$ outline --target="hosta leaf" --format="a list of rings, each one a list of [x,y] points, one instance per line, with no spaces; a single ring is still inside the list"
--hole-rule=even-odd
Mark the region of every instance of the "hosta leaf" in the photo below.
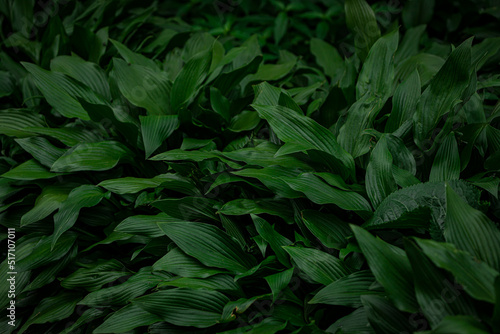
[[[12,179],[17,180],[26,180],[49,179],[55,177],[62,174],[51,172],[37,161],[32,159],[21,164],[2,174],[0,177]]]
[[[65,201],[68,196],[69,192],[73,189],[73,185],[65,185],[57,186],[59,185],[45,187],[37,198],[34,207],[24,215],[21,219],[20,226],[24,226],[38,221],[46,217],[56,210],[60,208],[61,203]]]
[[[287,238],[283,236],[274,229],[274,225],[271,225],[266,221],[258,216],[251,214],[252,219],[254,223],[256,229],[259,234],[264,240],[268,242],[270,246],[275,253],[279,261],[284,265],[288,267],[290,266],[289,260],[287,254],[283,248],[285,246],[292,244],[292,242]]]
[[[110,40],[117,50],[122,58],[128,63],[139,65],[147,68],[153,71],[159,70],[154,61],[138,53],[134,52],[118,41],[111,39]]]
[[[159,288],[172,286],[182,288],[215,290],[235,295],[241,296],[242,293],[241,288],[234,280],[233,276],[220,274],[205,278],[193,278],[183,277],[172,280],[158,284]]]
[[[94,92],[88,87],[61,73],[47,71],[33,64],[27,63],[22,63],[25,68],[33,75],[35,83],[45,97],[48,103],[54,107],[59,113],[68,118],[79,118],[85,120],[89,120],[89,116],[78,101],[78,97],[90,103],[97,104],[106,104],[105,100]]]
[[[80,210],[83,208],[93,207],[99,203],[105,195],[102,190],[92,185],[82,185],[72,190],[65,201],[60,205],[59,210],[54,216],[54,232],[52,242],[52,249],[53,249],[59,237],[65,232],[72,227],[77,220]]]
[[[467,251],[481,261],[483,261],[497,271],[500,271],[500,230],[485,214],[469,205],[447,184],[446,187],[446,197],[447,209],[444,233],[446,241],[454,244],[458,249]]]
[[[350,314],[341,318],[334,323],[326,329],[326,333],[338,333],[339,330],[345,331],[346,333],[369,334],[373,334],[374,332],[369,323],[367,318],[366,311],[363,306],[354,311]]]
[[[413,280],[412,281],[413,273],[409,262],[407,256],[403,250],[399,248],[374,237],[367,231],[362,228],[352,224],[351,227],[362,251],[367,260],[371,270],[379,283],[384,287],[392,301],[398,309],[409,312],[414,312],[417,308],[417,304],[415,298]]]
[[[268,188],[271,190],[278,196],[286,198],[297,198],[301,196],[301,193],[296,191],[292,190],[288,184],[279,177],[293,177],[297,175],[297,172],[289,169],[286,169],[280,166],[272,166],[258,169],[249,168],[238,171],[231,173],[240,176],[252,178],[256,178],[264,184]]]
[[[421,308],[423,313],[430,322],[431,327],[435,327],[443,318],[449,315],[466,314],[474,314],[475,312],[468,302],[453,285],[445,274],[436,267],[433,264],[414,243],[410,241],[405,243],[405,249],[411,264],[414,272],[420,273],[414,276],[415,290],[417,300]]]
[[[344,62],[337,50],[331,45],[318,38],[312,38],[310,45],[311,52],[315,57],[316,61],[323,69],[326,75],[327,75],[331,78],[333,83],[339,80],[344,70]]]
[[[81,58],[75,55],[70,56],[59,56],[51,60],[50,65],[51,70],[65,74],[87,86],[104,98],[109,101],[111,98],[110,88],[104,71],[96,64],[91,62],[87,62]]]
[[[58,140],[67,146],[71,147],[76,145],[82,142],[95,142],[100,140],[100,137],[95,133],[85,129],[81,128],[73,127],[51,128],[46,128],[34,126],[35,127],[27,127],[26,130],[27,131],[41,135],[45,135],[54,138]]]
[[[489,331],[484,324],[477,319],[471,316],[458,315],[456,316],[449,316],[443,319],[443,321],[436,326],[433,330],[428,333],[433,334],[444,334],[448,333],[461,334],[475,333],[476,334],[485,334],[489,333]]]
[[[61,286],[67,289],[83,288],[89,291],[97,291],[104,285],[112,282],[119,278],[130,275],[130,273],[124,269],[123,265],[118,260],[106,260],[100,259],[86,268],[80,268],[62,280]]]
[[[424,140],[429,139],[430,134],[437,124],[442,116],[450,111],[454,105],[458,102],[469,83],[471,67],[471,47],[472,39],[468,39],[455,49],[448,58],[443,66],[432,80],[426,90],[423,92],[414,115],[414,136],[416,144],[423,149]]]
[[[315,236],[320,240],[322,244],[329,248],[340,249],[346,245],[348,236],[352,235],[352,232],[348,224],[334,215],[326,214],[316,211],[310,210],[301,211],[304,224],[311,232]]]
[[[387,136],[383,136],[377,143],[370,156],[370,161],[366,170],[366,183],[367,193],[372,203],[373,207],[377,208],[380,204],[388,195],[397,190],[397,186],[392,174],[392,169],[393,159],[391,154],[388,149]]]
[[[188,179],[176,174],[161,174],[149,179],[143,178],[127,177],[105,180],[97,185],[100,186],[108,190],[117,194],[131,194],[139,192],[146,189],[153,188],[163,187],[184,193],[190,195],[194,195],[199,193],[194,184]]]
[[[412,118],[421,93],[421,86],[420,77],[417,70],[414,70],[402,83],[397,86],[392,101],[392,110],[384,131],[388,132],[394,132],[406,121]]]
[[[356,52],[359,58],[364,61],[371,47],[380,37],[380,32],[375,15],[369,4],[363,0],[347,0],[345,3],[346,23],[350,30],[354,33]]]
[[[120,59],[113,59],[113,74],[116,79],[120,91],[133,105],[147,109],[149,115],[164,115],[172,113],[169,102],[171,91],[171,84],[166,73],[151,69],[140,65],[132,64],[130,66],[124,61]]]
[[[219,292],[207,290],[191,290],[178,288],[178,289],[156,292],[133,300],[133,304],[138,306],[144,310],[158,316],[165,321],[180,326],[191,326],[201,328],[209,327],[219,322],[224,306],[229,300],[227,297]]]
[[[146,157],[147,158],[159,147],[163,144],[166,139],[178,128],[179,122],[176,116],[140,116],[141,128],[142,137],[144,142]]]
[[[308,117],[299,115],[290,109],[280,106],[275,106],[253,105],[261,117],[267,120],[272,128],[280,139],[285,142],[296,143],[303,145],[311,149],[315,149],[329,154],[338,159],[342,165],[338,166],[339,170],[344,172],[348,175],[352,175],[354,167],[354,162],[352,156],[347,153],[337,142],[334,135],[329,131]]]
[[[182,198],[173,198],[162,200],[153,201],[152,205],[173,217],[183,220],[188,220],[203,219],[218,220],[216,216],[214,207],[219,206],[218,202],[212,199],[201,197],[186,197]]]
[[[98,334],[128,332],[138,327],[145,326],[161,321],[160,317],[144,310],[140,307],[134,304],[128,304],[128,305],[108,316],[101,325],[94,330],[94,333]]]
[[[174,248],[152,265],[154,270],[161,270],[170,272],[183,277],[194,278],[205,278],[222,273],[226,273],[226,271],[221,269],[211,268],[205,266],[195,258],[187,255],[178,248]]]
[[[268,283],[271,289],[273,296],[273,302],[275,302],[280,295],[281,291],[287,287],[293,275],[294,269],[295,268],[291,268],[284,271],[268,276],[265,277],[265,279]]]
[[[79,328],[99,318],[103,317],[106,313],[106,311],[101,310],[92,308],[87,310],[86,310],[72,325],[68,327],[59,334],[68,334],[74,332]]]
[[[57,160],[56,160],[52,166],[51,171],[56,172],[96,171],[101,171],[108,170],[114,167],[120,162],[131,161],[133,157],[133,153],[125,146],[119,142],[111,141],[101,141],[103,142],[87,143],[83,143],[74,147],[68,151]]]
[[[62,320],[68,317],[72,314],[77,303],[81,298],[80,293],[74,293],[64,292],[52,297],[48,297],[42,300],[38,306],[34,309],[33,313],[30,317],[24,324],[19,331],[19,333],[24,333],[28,328],[30,326],[34,324],[42,324],[48,322],[53,322]]]
[[[288,247],[283,247],[285,251],[289,253],[289,254],[300,270],[316,282],[322,284],[327,285],[337,280],[350,274],[351,270],[340,260],[334,256],[316,249],[287,246]]]
[[[202,83],[204,81],[208,74],[212,60],[212,51],[211,48],[199,53],[191,58],[183,68],[176,78],[173,84],[170,98],[171,110],[175,113],[179,113],[181,109],[185,108],[188,103],[194,98]]]
[[[403,9],[402,18],[404,23],[407,28],[414,27],[419,25],[428,23],[432,16],[434,11],[435,0],[425,0],[421,1],[415,0],[411,0],[406,3]]]
[[[412,332],[413,329],[407,316],[394,307],[392,303],[384,297],[373,295],[365,295],[360,297],[368,319],[372,328],[378,333],[397,333]]]
[[[421,247],[423,251],[435,265],[451,272],[458,283],[462,285],[464,290],[476,299],[495,303],[494,286],[495,277],[498,277],[498,272],[491,268],[485,262],[479,262],[470,254],[464,251],[458,250],[453,244],[447,243],[441,243],[431,240],[416,239],[417,244]],[[451,289],[453,293],[457,294],[458,292]]]
[[[319,204],[334,204],[345,210],[362,211],[371,211],[371,207],[364,197],[352,191],[344,191],[330,186],[323,182],[317,177],[310,173],[303,173],[297,177],[291,178],[282,177],[281,179],[287,183],[294,190],[302,192],[313,202]]]
[[[455,137],[454,133],[452,131],[444,140],[440,146],[436,154],[432,167],[430,174],[429,181],[434,182],[441,181],[454,180],[458,180],[460,176],[460,159],[458,147]]]
[[[0,134],[2,134],[13,137],[24,137],[33,136],[32,132],[28,130],[28,128],[37,127],[45,127],[45,122],[43,116],[39,114],[31,112],[27,110],[17,109],[7,109],[0,111]]]
[[[236,241],[215,226],[204,223],[186,222],[168,222],[166,223],[158,223],[159,228],[182,249],[187,254],[194,257],[205,265],[219,268],[223,268],[235,273],[241,273],[246,271],[256,264],[255,258],[243,251]]]
[[[16,139],[16,141],[22,148],[33,156],[37,160],[43,165],[50,168],[57,159],[64,154],[65,150],[52,145],[48,140],[42,137],[30,137],[28,138]]]
[[[365,271],[358,271],[334,281],[330,283],[316,294],[309,302],[309,304],[319,304],[340,305],[345,306],[358,307],[362,305],[360,298],[361,296],[371,294],[380,294],[380,291],[370,289],[375,280],[372,274],[368,271],[364,270]]]

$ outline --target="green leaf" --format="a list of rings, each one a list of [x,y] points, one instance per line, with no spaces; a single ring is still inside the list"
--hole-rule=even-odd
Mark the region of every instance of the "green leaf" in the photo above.
[[[374,208],[377,208],[384,199],[393,192],[398,189],[392,173],[393,158],[388,148],[387,137],[383,135],[377,143],[370,156],[370,161],[366,170],[366,185],[367,193],[371,201]]]
[[[157,223],[164,222],[175,222],[180,220],[171,217],[164,213],[160,213],[156,215],[139,215],[131,216],[125,219],[121,222],[115,227],[114,231],[124,233],[136,235],[141,235],[149,237],[154,238],[160,237],[164,235],[163,231],[158,227]]]
[[[144,310],[136,304],[130,304],[113,313],[107,318],[104,321],[100,326],[95,329],[93,333],[97,334],[114,333],[121,333],[130,331],[138,327],[147,326],[161,321],[161,318]]]
[[[449,112],[460,100],[463,93],[469,84],[471,68],[471,47],[472,39],[468,39],[455,49],[448,58],[443,66],[431,81],[425,91],[423,92],[414,115],[414,136],[415,142],[420,148],[424,149],[424,141],[430,139],[431,133],[434,129],[442,116]]]
[[[271,275],[264,277],[271,289],[273,296],[273,303],[280,297],[281,291],[285,289],[289,284],[294,272],[294,268],[291,268],[284,271]]]
[[[277,16],[275,20],[274,31],[274,38],[275,44],[279,44],[282,38],[283,38],[287,31],[288,25],[288,17],[286,12],[280,12]]]
[[[212,50],[211,48],[199,53],[191,58],[183,68],[174,81],[172,88],[170,102],[172,111],[177,114],[191,102],[195,97],[203,82],[206,78],[208,74],[212,60]]]
[[[50,168],[57,159],[64,154],[66,150],[57,147],[52,145],[48,140],[42,137],[30,137],[15,140],[25,151],[29,153],[37,160],[43,165]]]
[[[192,290],[180,288],[157,292],[132,300],[133,304],[138,306],[144,310],[158,316],[165,321],[180,326],[191,326],[201,328],[209,327],[219,322],[224,306],[230,300],[220,292],[207,290]]]
[[[337,305],[354,307],[358,307],[362,305],[360,297],[364,295],[375,294],[379,294],[382,292],[370,288],[375,281],[373,274],[366,270],[358,271],[330,283],[319,291],[309,302],[309,304],[320,304]]]
[[[105,195],[101,189],[92,185],[82,185],[72,190],[65,201],[60,205],[59,210],[54,216],[54,231],[51,248],[53,249],[57,242],[60,236],[74,225],[78,218],[79,213],[82,208],[88,208],[97,205]]]
[[[445,334],[449,333],[460,334],[467,334],[471,333],[480,334],[485,334],[490,333],[486,326],[477,319],[473,317],[464,315],[458,315],[456,316],[449,316],[443,319],[443,321],[431,331],[428,333],[433,334]]]
[[[420,77],[418,71],[414,70],[402,83],[397,86],[392,101],[392,110],[385,128],[385,132],[394,132],[406,121],[412,118],[421,93],[421,86]]]
[[[327,285],[337,280],[350,274],[351,270],[340,260],[334,256],[316,249],[287,246],[283,248],[291,257],[297,265],[297,267],[314,281],[321,284]]]
[[[354,37],[357,56],[363,61],[364,61],[371,47],[380,37],[380,32],[375,15],[375,14],[367,2],[363,0],[347,0],[345,3],[346,23],[350,30],[354,33]]]
[[[369,323],[367,318],[366,311],[364,307],[360,307],[348,315],[343,317],[339,319],[325,330],[328,333],[338,333],[339,330],[345,331],[346,333],[369,334],[373,334],[374,332]]]
[[[364,197],[352,191],[344,191],[330,186],[323,182],[317,177],[311,173],[305,173],[293,178],[288,178],[282,177],[281,179],[287,183],[294,190],[302,192],[313,202],[319,204],[334,204],[345,210],[362,211],[371,211],[371,207]]]
[[[415,27],[422,24],[427,24],[431,19],[433,15],[434,10],[435,0],[409,0],[405,5],[403,9],[402,17],[404,25],[408,28]]]
[[[500,271],[500,230],[485,214],[469,205],[447,184],[446,187],[446,217],[444,234],[446,241],[454,244],[458,249],[466,251],[475,256],[478,260],[483,261],[497,271]]]
[[[58,176],[62,174],[51,172],[34,159],[32,159],[20,164],[12,169],[0,175],[0,177],[12,179],[17,180],[26,180],[49,179]]]
[[[87,143],[83,143],[74,147],[69,150],[57,160],[56,160],[52,166],[51,171],[56,172],[96,171],[103,171],[108,170],[114,167],[120,162],[131,161],[133,157],[133,153],[125,146],[119,142],[111,141],[101,141],[103,142]]]
[[[89,116],[78,101],[78,97],[90,103],[97,104],[106,104],[107,102],[101,97],[95,93],[88,87],[61,73],[47,71],[33,64],[23,62],[22,65],[33,75],[35,84],[45,97],[48,103],[56,109],[59,113],[68,118],[79,118],[85,120],[89,120]]]
[[[149,188],[157,188],[162,187],[180,192],[189,195],[194,195],[199,194],[199,192],[191,180],[176,174],[161,174],[149,179],[145,178],[125,177],[106,180],[97,185],[100,186],[112,192],[119,194],[133,194]]]
[[[128,63],[142,66],[147,68],[153,71],[158,71],[158,67],[154,61],[138,53],[132,51],[123,44],[116,40],[110,39],[113,45],[118,51],[121,57]]]
[[[404,251],[401,249],[374,237],[367,231],[362,228],[352,224],[351,227],[370,268],[377,280],[385,289],[396,307],[402,311],[411,312],[415,312],[418,308],[415,298],[413,280],[413,273],[408,259]]]
[[[30,326],[34,324],[41,324],[51,322],[60,321],[67,318],[72,314],[77,303],[81,298],[79,293],[64,292],[57,295],[58,296],[44,298],[35,308],[32,315],[30,317],[24,324],[19,331],[19,333],[24,333],[28,328]]]
[[[207,219],[218,221],[217,217],[215,215],[214,207],[220,203],[212,199],[201,197],[184,197],[182,198],[171,198],[163,200],[158,200],[153,202],[152,205],[173,217],[183,220]]]
[[[444,140],[440,146],[436,154],[432,167],[430,174],[429,181],[439,181],[458,180],[460,176],[460,159],[458,147],[455,137],[454,133],[452,131]]]
[[[39,114],[27,110],[17,109],[8,109],[0,111],[0,134],[6,135],[12,137],[28,137],[33,135],[29,128],[38,127],[45,127],[45,122],[43,116]]]
[[[414,277],[415,291],[416,297],[422,312],[428,320],[433,329],[444,317],[451,315],[464,314],[475,314],[474,309],[469,305],[470,301],[465,299],[453,285],[445,274],[437,268],[433,264],[414,243],[410,241],[405,241],[405,249],[412,266],[413,272],[419,272]]]
[[[279,106],[252,105],[257,111],[260,117],[267,120],[273,130],[281,140],[287,143],[295,143],[300,144],[309,149],[315,149],[329,154],[338,159],[340,165],[337,167],[347,175],[353,175],[354,167],[354,161],[351,155],[340,147],[332,133],[308,117],[299,115],[291,109],[285,107]]]
[[[95,63],[85,61],[81,58],[75,55],[70,56],[59,56],[51,60],[50,67],[52,71],[63,73],[85,85],[108,101],[111,99],[110,88],[104,71]]]
[[[315,236],[320,240],[322,244],[329,248],[340,249],[344,248],[347,242],[347,237],[353,234],[347,223],[339,219],[337,216],[329,214],[325,214],[318,211],[309,210],[305,210],[301,212],[304,224],[309,230]]]
[[[125,61],[115,58],[113,61],[113,70],[112,74],[115,78],[120,91],[126,99],[136,106],[144,108],[148,111],[148,115],[162,115],[171,114],[172,109],[169,103],[171,93],[172,85],[168,78],[167,74],[163,72],[139,65],[134,64],[128,65]]]
[[[453,244],[447,243],[442,243],[431,240],[415,239],[417,243],[423,251],[435,265],[452,273],[458,283],[462,285],[463,289],[469,294],[476,299],[486,301],[491,303],[495,303],[494,286],[495,277],[498,277],[498,272],[493,269],[483,262],[478,262],[471,254],[457,249]],[[453,287],[449,287],[451,293],[456,294],[460,293]]]
[[[65,328],[60,334],[68,334],[76,331],[76,330],[89,323],[104,316],[107,312],[102,310],[92,308],[87,310],[70,326]]]
[[[117,260],[110,260],[98,259],[96,262],[89,264],[84,268],[80,268],[62,280],[61,285],[63,288],[68,289],[84,288],[88,291],[97,291],[104,285],[112,282],[121,277],[129,275],[129,272],[125,270],[122,264]]]
[[[205,265],[219,268],[223,268],[235,273],[242,273],[253,267],[256,263],[255,258],[243,251],[237,242],[222,231],[216,227],[205,223],[185,222],[169,222],[165,223],[158,223],[159,228],[182,249],[187,254],[195,258]]]
[[[76,239],[77,235],[69,232],[62,235],[53,248],[52,245],[52,236],[48,237],[44,236],[39,243],[35,245],[32,252],[27,256],[16,263],[16,268],[18,272],[25,271],[37,268],[49,263],[60,259],[69,252]]]
[[[20,222],[20,226],[25,226],[41,220],[49,215],[56,210],[60,208],[62,202],[63,202],[67,199],[69,192],[73,189],[73,185],[69,184],[70,185],[56,185],[52,186],[44,187],[41,193],[37,198],[35,204],[32,209],[23,215]]]
[[[343,73],[344,69],[344,61],[340,55],[336,48],[322,40],[317,38],[312,38],[310,44],[310,52],[315,56],[316,62],[319,65],[323,68],[325,74],[332,79],[332,83],[336,83],[340,78]]]
[[[153,268],[156,272],[160,270],[170,272],[183,277],[194,278],[205,278],[222,273],[226,273],[225,270],[207,267],[193,257],[191,257],[182,252],[179,248],[174,248],[168,252],[168,253],[153,264]]]
[[[411,319],[409,322],[408,316],[396,309],[391,302],[382,296],[370,295],[365,295],[360,297],[368,319],[372,328],[378,333],[403,333],[407,332],[409,333],[413,331]]]
[[[141,131],[145,149],[146,158],[148,158],[157,148],[161,146],[168,137],[178,128],[179,124],[177,116],[139,116],[141,124]]]
[[[293,243],[289,239],[283,236],[274,229],[274,225],[270,225],[267,221],[251,213],[251,217],[253,221],[258,234],[266,241],[267,241],[281,263],[289,268],[290,264],[287,254],[283,248],[285,246],[291,245]]]

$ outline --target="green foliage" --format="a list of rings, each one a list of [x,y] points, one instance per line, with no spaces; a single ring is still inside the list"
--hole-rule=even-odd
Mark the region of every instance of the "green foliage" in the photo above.
[[[181,1],[27,1],[0,0],[0,219],[3,260],[0,264],[0,333],[338,333],[500,333],[500,232],[499,227],[500,115],[500,13],[496,1],[394,1],[337,0],[291,1],[203,0]],[[15,320],[8,308],[15,303]]]

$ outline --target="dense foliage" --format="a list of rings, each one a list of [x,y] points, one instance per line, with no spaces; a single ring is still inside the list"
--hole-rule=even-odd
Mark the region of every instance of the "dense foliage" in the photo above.
[[[373,1],[358,0],[248,1],[238,0],[146,1],[124,0],[60,1],[1,0],[0,101],[0,218],[3,261],[0,265],[0,333],[500,333],[500,205],[498,200],[500,160],[500,7],[496,1]],[[15,264],[6,256],[15,241]],[[8,316],[15,301],[15,327]]]

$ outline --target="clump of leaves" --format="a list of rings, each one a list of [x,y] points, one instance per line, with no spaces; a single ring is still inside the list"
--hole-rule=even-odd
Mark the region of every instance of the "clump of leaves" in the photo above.
[[[3,41],[0,53],[0,225],[16,229],[15,326],[7,316],[9,285],[0,285],[1,333],[375,333],[500,333],[500,241],[498,200],[500,159],[499,103],[500,13],[493,1],[461,2],[409,1],[403,5],[380,1],[369,5],[365,0],[325,1],[192,1],[187,3],[123,1],[62,1],[50,3],[6,0],[0,5]],[[7,281],[10,264],[6,258],[0,265],[0,281]]]

